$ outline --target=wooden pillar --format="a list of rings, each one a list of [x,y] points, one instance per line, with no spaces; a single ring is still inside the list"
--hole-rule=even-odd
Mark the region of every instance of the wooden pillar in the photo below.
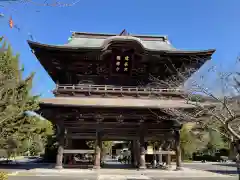
[[[145,153],[146,150],[145,149],[145,144],[144,135],[143,132],[140,136],[140,154],[139,165],[139,169],[146,169]]]
[[[133,158],[134,162],[133,163],[135,168],[137,168],[139,164],[139,147],[140,149],[139,145],[139,141],[137,140],[133,140]]]
[[[165,155],[167,156],[166,159],[166,165],[167,169],[170,169],[171,167],[171,155],[169,154]],[[167,152],[168,151],[172,150],[170,148],[170,141],[167,148]]]
[[[162,165],[163,161],[163,155],[162,154],[158,154],[158,164],[161,165]],[[162,150],[162,148],[160,146],[158,151],[161,152]]]
[[[135,163],[133,162],[135,162],[134,151],[135,153],[134,148],[134,142],[132,139],[131,144],[131,166],[134,167],[135,167]]]
[[[104,146],[103,142],[99,136],[99,142],[100,140],[99,144],[100,142],[99,146],[100,144],[100,164],[103,165],[104,163],[104,156],[105,154],[103,153],[107,153],[103,151],[105,150],[102,148]]]
[[[156,152],[157,150],[154,142],[153,149],[153,168],[156,168],[157,166],[157,156]]]
[[[56,163],[55,168],[58,169],[62,169],[63,167],[63,159],[64,145],[65,131],[63,123],[63,119],[58,125],[57,123],[57,133],[58,133],[57,135],[58,145],[59,143],[58,148],[56,160]]]
[[[176,170],[180,170],[182,169],[181,156],[180,140],[180,130],[175,130],[175,145],[176,159]]]
[[[73,160],[72,159],[72,154],[65,154],[64,157],[64,164],[72,164]],[[65,147],[67,147],[67,149],[73,149],[72,146],[72,139],[69,137],[67,137],[65,143]]]
[[[101,146],[102,142],[101,141],[100,134],[98,131],[96,134],[95,149],[95,156],[94,165],[94,169],[100,169],[101,163]]]

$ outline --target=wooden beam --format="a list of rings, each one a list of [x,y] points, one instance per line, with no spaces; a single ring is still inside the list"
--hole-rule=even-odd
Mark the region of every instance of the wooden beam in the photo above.
[[[90,149],[85,150],[81,149],[64,149],[63,153],[66,154],[84,154],[89,153],[90,154],[94,154],[94,150],[88,150]]]
[[[78,122],[67,122],[65,121],[64,123],[65,127],[74,127],[79,128],[84,127],[82,128],[94,127],[96,126],[100,128],[132,128],[130,127],[135,128],[141,127],[139,126],[142,125],[147,128],[155,128],[166,129],[170,129],[170,128],[174,129],[173,124],[173,122],[169,121],[169,124],[168,122],[160,123],[148,123],[126,122],[121,123],[115,122],[99,122],[101,123],[91,122],[84,121]]]
[[[109,135],[105,135],[107,136],[102,136],[102,140],[105,141],[115,141],[119,140],[117,141],[133,140],[138,140],[139,138],[139,136],[125,136]],[[71,135],[73,136],[69,136],[68,138],[73,139],[82,139],[95,140],[96,138],[96,136],[87,136],[75,135]],[[162,139],[166,136],[160,136],[150,137],[146,136],[145,139],[146,140],[157,140]]]
[[[121,134],[132,133],[139,134],[140,132],[140,130],[136,129],[126,129],[128,130],[124,129],[97,129],[103,133],[114,133]],[[150,129],[145,131],[145,134],[154,134],[152,133],[163,134],[170,133],[174,130],[166,129]],[[95,133],[96,131],[97,130],[87,129],[72,129],[66,128],[69,134],[70,133]]]
[[[124,132],[120,133],[114,132],[100,132],[104,135],[102,136],[116,136],[120,137],[131,136],[138,136],[141,134],[137,132]],[[78,132],[76,133],[72,133],[67,135],[68,137],[75,136],[83,136],[81,137],[87,136],[91,136],[96,137],[94,135],[96,134],[94,133],[86,132],[82,133]],[[154,132],[150,132],[145,135],[150,137],[160,136],[171,136],[171,134],[164,133],[162,132],[163,133],[159,132],[160,133]]]

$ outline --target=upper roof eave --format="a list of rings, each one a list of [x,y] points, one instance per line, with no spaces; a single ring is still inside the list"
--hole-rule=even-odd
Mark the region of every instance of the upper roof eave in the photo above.
[[[104,48],[102,47],[78,47],[62,45],[53,45],[45,44],[28,40],[27,41],[28,43],[31,48],[34,49],[34,47],[42,48],[52,50],[62,50],[69,51],[86,50],[98,50],[100,51]],[[182,50],[155,50],[145,49],[146,52],[150,52],[161,53],[176,55],[207,55],[212,56],[212,54],[216,51],[215,49],[201,50],[198,51],[194,50],[190,51]]]

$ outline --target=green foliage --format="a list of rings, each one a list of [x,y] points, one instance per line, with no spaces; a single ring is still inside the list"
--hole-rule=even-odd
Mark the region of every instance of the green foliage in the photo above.
[[[1,129],[1,135],[8,137],[8,134],[5,133],[5,130],[9,124],[11,126],[21,125],[21,120],[25,118],[24,113],[27,111],[32,111],[38,108],[37,96],[31,96],[30,92],[32,87],[32,82],[34,75],[33,73],[28,77],[26,79],[22,79],[21,75],[22,71],[19,67],[19,62],[18,60],[19,56],[14,56],[10,46],[8,46],[7,51],[0,52],[0,121],[1,127],[6,127]],[[3,43],[3,48],[7,44]]]
[[[196,129],[197,124],[191,124],[187,123],[189,124],[185,124],[181,130],[181,146],[183,157],[184,159],[188,159],[191,158],[193,153],[196,153],[202,156],[202,155],[214,157],[215,155],[219,150],[227,147],[227,143],[224,140],[220,133],[210,128],[202,129]]]
[[[19,142],[17,141],[18,140],[12,137],[9,137],[6,141],[6,145],[5,149],[7,150],[7,154],[8,158],[12,157],[13,156],[14,158],[17,153],[18,148],[19,146]]]
[[[182,155],[184,159],[187,158],[191,157],[192,153],[196,151],[196,137],[194,137],[192,132],[191,131],[191,127],[189,127],[186,125],[184,125],[181,130],[180,136],[180,140],[181,144]]]
[[[49,162],[54,163],[56,162],[57,146],[58,147],[56,139],[54,136],[48,136],[47,138],[47,142],[45,148],[45,152],[43,158],[45,162]]]
[[[195,130],[195,124],[193,123],[186,123],[188,124],[184,124],[181,130],[180,137],[181,146],[182,154],[182,158],[185,159],[191,159],[194,152],[204,149],[208,142],[208,137],[206,134],[206,132],[200,132]]]
[[[204,100],[203,96],[196,94],[189,94],[188,100],[190,101],[197,102],[204,102]]]
[[[210,129],[208,132],[209,132],[209,141],[206,147],[206,148],[201,152],[205,154],[213,155],[221,149],[225,148],[227,145],[224,141],[220,133],[216,131]]]
[[[32,96],[31,94],[32,82],[34,77],[34,73],[31,74],[25,79],[22,78],[23,68],[20,68],[19,63],[19,55],[13,55],[11,47],[7,46],[5,42],[1,43],[0,39],[0,49],[6,49],[6,51],[0,51],[0,148],[7,149],[9,156],[18,153],[24,153],[27,151],[34,155],[39,153],[43,151],[47,136],[53,133],[53,129],[51,123],[45,120],[42,120],[37,117],[31,116],[26,112],[38,110],[38,96]]]
[[[104,141],[102,142],[103,152],[104,154],[109,153],[110,153],[110,151],[112,148],[113,142],[111,141]]]
[[[4,149],[0,149],[0,158],[5,158],[3,159],[8,158],[8,155],[6,150]]]
[[[102,141],[102,152],[104,156],[106,153],[110,153],[113,143],[112,141]],[[95,141],[87,141],[86,143],[89,148],[94,149],[95,147]]]
[[[0,180],[8,180],[8,174],[5,172],[0,172]]]

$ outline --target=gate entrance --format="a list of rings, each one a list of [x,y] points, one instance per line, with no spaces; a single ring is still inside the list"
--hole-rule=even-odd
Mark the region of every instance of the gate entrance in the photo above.
[[[159,82],[164,82],[172,76],[176,75],[176,70],[186,66],[190,68],[200,68],[206,61],[210,59],[215,50],[197,51],[190,51],[178,50],[174,48],[165,36],[152,36],[140,35],[132,36],[127,33],[119,35],[86,33],[80,33],[74,32],[68,44],[64,45],[50,45],[29,41],[28,42],[33,52],[49,74],[52,79],[56,84],[56,88],[54,91],[55,98],[41,99],[39,113],[58,127],[57,132],[59,148],[56,157],[56,168],[63,168],[63,164],[70,166],[77,162],[77,164],[83,164],[87,166],[92,163],[93,168],[99,169],[104,166],[102,148],[102,141],[129,141],[131,145],[131,164],[136,168],[145,169],[151,161],[154,167],[161,164],[164,160],[170,166],[171,156],[175,158],[177,169],[181,169],[180,136],[180,130],[185,119],[176,120],[176,117],[169,113],[168,109],[179,109],[189,111],[193,110],[195,106],[186,103],[182,98],[184,94],[184,90],[177,88],[185,82],[181,82],[171,89],[167,89],[165,84]],[[159,141],[159,147],[151,151],[148,147],[155,141]],[[88,140],[94,142],[93,148],[81,147],[85,145]]]

